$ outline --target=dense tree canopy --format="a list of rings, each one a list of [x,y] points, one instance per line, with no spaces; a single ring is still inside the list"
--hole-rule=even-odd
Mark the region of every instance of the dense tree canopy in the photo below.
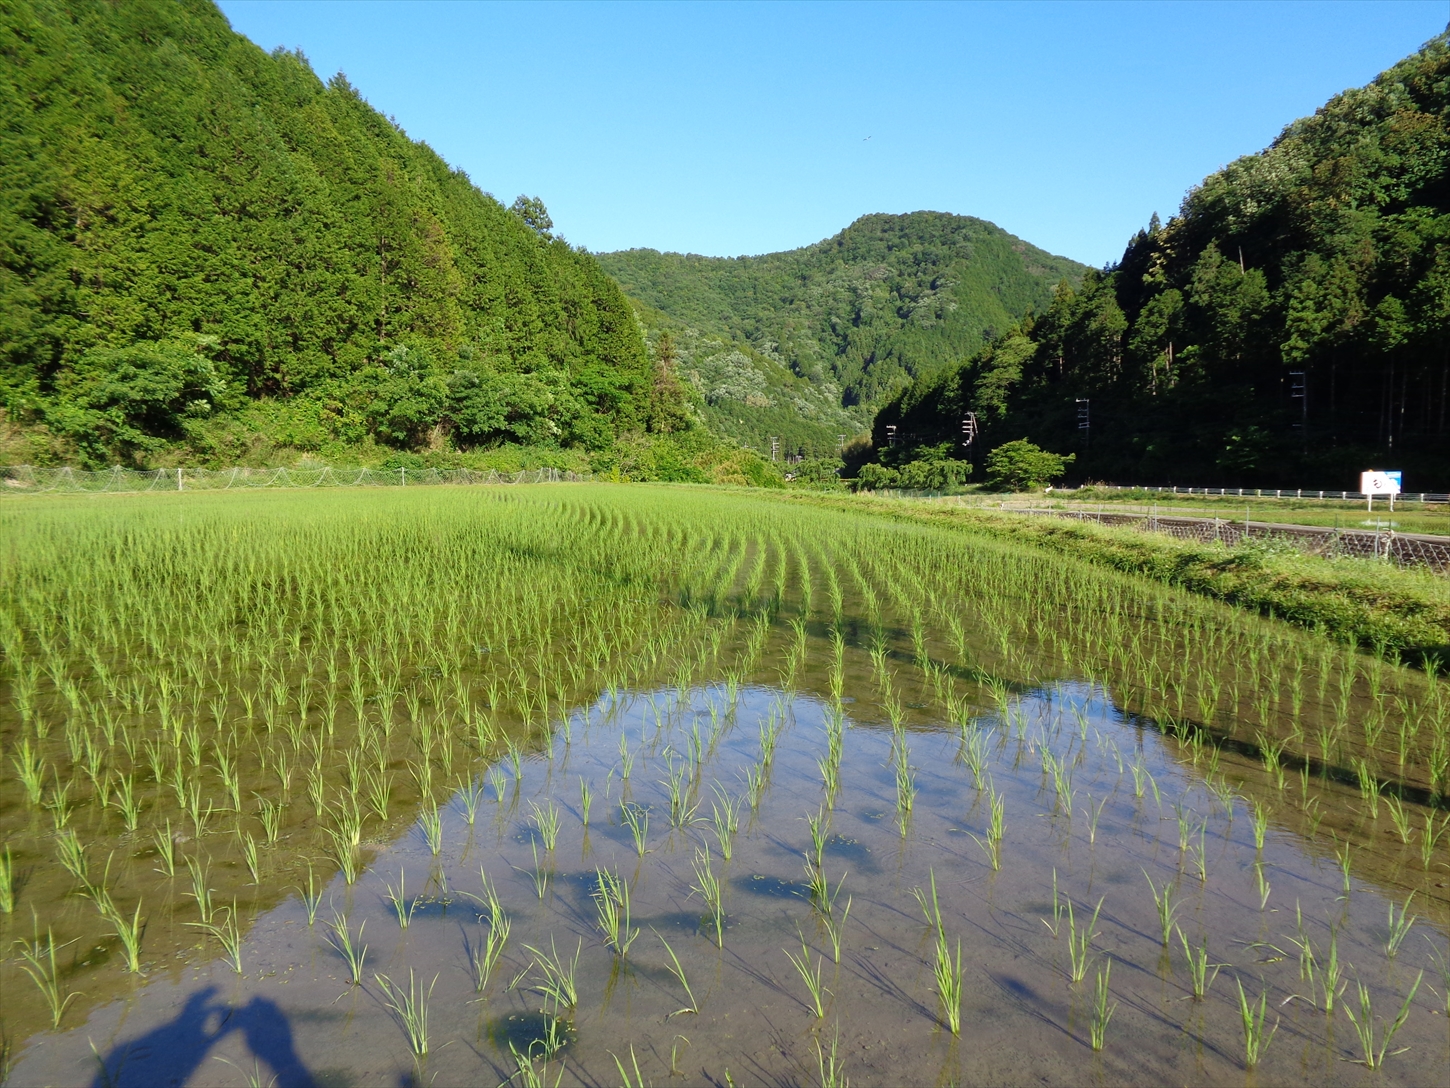
[[[983,220],[935,212],[918,212],[905,215],[869,214],[828,240],[800,249],[754,257],[714,258],[641,249],[600,255],[601,262],[631,296],[708,336],[744,342],[756,353],[804,377],[843,408],[874,407],[916,376],[934,372],[943,362],[966,354],[1019,320],[1029,309],[1046,306],[1058,281],[1078,282],[1084,268],[1072,261],[1045,253]]]
[[[300,53],[265,53],[235,33],[208,0],[109,3],[102,0],[15,0],[0,7],[0,394],[9,419],[51,430],[89,462],[143,457],[159,443],[204,437],[222,417],[285,401],[307,406],[312,433],[400,446],[519,441],[600,446],[622,431],[670,425],[680,406],[660,404],[656,370],[628,301],[595,260],[555,235],[542,201],[522,196],[508,209],[364,102],[341,73],[324,84]]]
[[[1050,304],[964,361],[915,383],[883,408],[874,425],[880,438],[894,425],[904,440],[931,444],[959,433],[963,413],[976,411],[983,425],[982,449],[1026,433],[1053,449],[1078,449],[1077,474],[1126,482],[1351,488],[1361,468],[1403,467],[1410,490],[1450,489],[1450,46],[1442,35],[1365,87],[1344,92],[1308,118],[1295,122],[1264,152],[1239,159],[1195,188],[1167,225],[1154,220],[1131,240],[1120,263],[1059,289]],[[1087,400],[1088,430],[1080,429],[1079,400]]]

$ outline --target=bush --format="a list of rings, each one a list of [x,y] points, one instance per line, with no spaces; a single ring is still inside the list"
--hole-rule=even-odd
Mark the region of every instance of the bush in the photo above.
[[[1021,491],[1034,489],[1064,476],[1067,465],[1075,461],[1075,454],[1063,456],[1045,451],[1025,438],[999,446],[989,453],[986,460],[988,483],[999,490]]]
[[[962,486],[973,467],[967,462],[934,458],[914,460],[897,469],[875,463],[863,465],[857,475],[857,490],[899,489],[925,491],[948,491]]]

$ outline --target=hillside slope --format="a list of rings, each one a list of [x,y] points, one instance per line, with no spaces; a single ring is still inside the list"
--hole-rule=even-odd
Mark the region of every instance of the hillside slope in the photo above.
[[[0,387],[9,428],[22,427],[36,457],[73,457],[92,464],[179,457],[226,460],[245,456],[263,434],[277,446],[303,451],[372,444],[403,449],[469,448],[507,442],[600,448],[622,432],[684,425],[684,407],[670,381],[660,381],[629,302],[593,258],[552,236],[541,204],[508,209],[368,105],[340,74],[324,84],[300,54],[262,51],[239,35],[207,0],[109,4],[100,0],[14,0],[0,7]]]
[[[1238,159],[1190,192],[1176,216],[1133,237],[1120,261],[962,364],[923,378],[884,407],[874,423],[878,444],[892,424],[916,446],[952,440],[966,410],[984,419],[983,448],[1026,436],[1060,451],[1076,450],[1079,476],[1122,482],[1236,486],[1354,488],[1362,468],[1403,468],[1407,490],[1450,489],[1450,45],[1443,34],[1363,88],[1345,91],[1309,117],[1292,123],[1266,151]],[[1078,398],[1090,400],[1090,445],[1078,428]]]
[[[754,352],[783,365],[846,408],[875,406],[911,380],[967,355],[1035,309],[1046,308],[1059,281],[1078,282],[1086,269],[1077,263],[1047,253],[980,219],[934,212],[915,212],[907,215],[866,215],[832,238],[800,249],[751,257],[715,258],[639,249],[598,255],[601,263],[633,297],[706,336],[747,343]]]

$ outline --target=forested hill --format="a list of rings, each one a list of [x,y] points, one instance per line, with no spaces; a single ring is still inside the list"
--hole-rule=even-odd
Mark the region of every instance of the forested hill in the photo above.
[[[308,450],[349,443],[451,448],[507,441],[600,447],[621,431],[680,422],[678,387],[656,375],[630,304],[593,258],[553,236],[542,204],[524,201],[508,209],[364,102],[341,73],[324,84],[300,54],[262,51],[234,32],[207,1],[8,0],[0,9],[0,389],[10,429],[91,463],[152,459],[167,448],[223,460],[243,455],[259,426],[286,448]]]
[[[1129,242],[1122,261],[1058,296],[1051,306],[960,365],[918,382],[881,411],[874,423],[878,446],[892,424],[905,436],[902,447],[954,440],[964,411],[975,410],[985,423],[982,449],[1025,436],[1061,452],[1076,450],[1078,475],[1121,482],[1353,488],[1362,468],[1403,468],[1407,490],[1450,490],[1450,48],[1443,34],[1363,88],[1345,91],[1309,117],[1290,124],[1268,150],[1239,159],[1194,189],[1167,225],[1154,220]],[[1078,398],[1088,400],[1090,431],[1079,431]]]
[[[913,379],[963,357],[1019,321],[1028,310],[1046,308],[1059,281],[1078,282],[1086,269],[1074,262],[1045,252],[982,220],[933,211],[901,215],[869,214],[828,240],[796,250],[751,257],[715,258],[639,249],[599,255],[600,261],[631,296],[708,336],[740,341],[827,391],[844,407],[874,406]]]

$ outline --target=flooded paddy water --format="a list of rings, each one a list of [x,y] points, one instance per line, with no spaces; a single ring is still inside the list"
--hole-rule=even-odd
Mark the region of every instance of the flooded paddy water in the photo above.
[[[557,487],[396,495],[166,497],[6,506],[3,749],[0,1002],[8,1084],[495,1084],[1438,1083],[1450,1065],[1450,836],[1446,836],[1447,704],[1442,680],[1155,586],[939,531],[709,492]]]

